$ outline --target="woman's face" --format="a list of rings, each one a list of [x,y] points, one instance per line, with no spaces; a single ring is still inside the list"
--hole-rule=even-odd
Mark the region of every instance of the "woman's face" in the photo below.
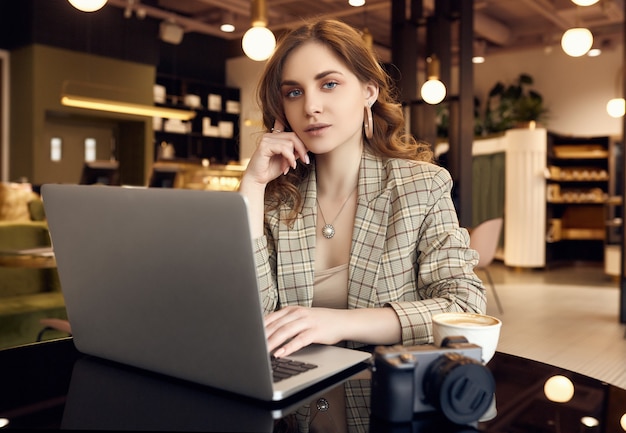
[[[361,146],[364,109],[368,102],[375,102],[378,90],[375,84],[363,84],[357,78],[335,54],[330,48],[318,42],[309,42],[299,47],[290,54],[284,63],[281,84],[282,100],[286,118],[291,128],[305,144],[308,150],[316,154],[327,153],[344,144]]]

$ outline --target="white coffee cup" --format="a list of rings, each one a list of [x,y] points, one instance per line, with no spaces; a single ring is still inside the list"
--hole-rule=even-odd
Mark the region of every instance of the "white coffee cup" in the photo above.
[[[454,336],[463,336],[467,339],[469,343],[475,344],[482,347],[482,359],[484,364],[488,363],[495,353],[499,338],[502,322],[498,319],[492,316],[470,313],[459,312],[457,313],[442,313],[432,316],[432,323],[434,342],[435,346],[440,346],[445,337]]]

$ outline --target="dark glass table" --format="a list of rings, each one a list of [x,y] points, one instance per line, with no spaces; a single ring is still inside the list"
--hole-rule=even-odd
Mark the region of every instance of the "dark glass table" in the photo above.
[[[540,432],[588,432],[625,433],[619,422],[626,422],[626,390],[561,368],[498,352],[488,365],[496,380],[496,409],[491,420],[464,426],[451,424],[436,413],[417,414],[411,423],[392,424],[369,417],[369,383],[367,370],[349,372],[349,376],[340,382],[324,383],[281,404],[270,404],[247,399],[123,365],[80,354],[69,338],[0,351],[0,419],[6,424],[5,429],[155,430],[176,431],[265,431],[288,432],[306,429],[313,419],[310,431],[321,430],[325,423],[328,431],[371,432]],[[556,391],[574,391],[565,397],[551,391],[549,384],[555,381],[556,376]],[[338,405],[340,413],[332,400],[338,396],[346,401]],[[332,407],[327,411],[317,411],[329,402]]]

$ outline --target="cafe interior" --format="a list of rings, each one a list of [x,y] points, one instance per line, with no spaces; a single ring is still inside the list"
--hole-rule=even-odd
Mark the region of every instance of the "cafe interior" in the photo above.
[[[96,184],[227,191],[235,191],[263,127],[255,96],[257,80],[280,35],[313,17],[337,18],[357,28],[395,81],[410,133],[431,144],[438,163],[448,168],[455,183],[454,198],[460,224],[467,229],[482,258],[477,273],[485,283],[488,299],[487,313],[503,321],[498,351],[553,365],[626,390],[626,290],[622,227],[624,187],[624,0],[315,0],[95,0],[83,2],[76,0],[7,0],[0,2],[0,350],[68,336],[62,288],[55,267],[40,190],[43,184]],[[588,431],[626,431],[626,414],[620,426]],[[626,413],[626,397],[616,404]],[[18,249],[35,253],[16,256]]]

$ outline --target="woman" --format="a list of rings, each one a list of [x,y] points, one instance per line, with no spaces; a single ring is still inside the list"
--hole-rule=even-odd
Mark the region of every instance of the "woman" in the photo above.
[[[389,79],[355,30],[335,20],[324,20],[301,27],[285,36],[266,65],[260,84],[259,97],[267,132],[263,135],[243,177],[239,191],[248,198],[251,232],[255,241],[257,267],[270,350],[280,358],[312,343],[335,344],[345,341],[352,347],[367,344],[418,344],[432,342],[431,315],[446,311],[485,312],[485,289],[473,271],[478,255],[468,248],[468,232],[460,228],[450,196],[451,179],[447,171],[431,163],[432,155],[428,147],[402,135],[404,122],[401,107],[392,98]]]

